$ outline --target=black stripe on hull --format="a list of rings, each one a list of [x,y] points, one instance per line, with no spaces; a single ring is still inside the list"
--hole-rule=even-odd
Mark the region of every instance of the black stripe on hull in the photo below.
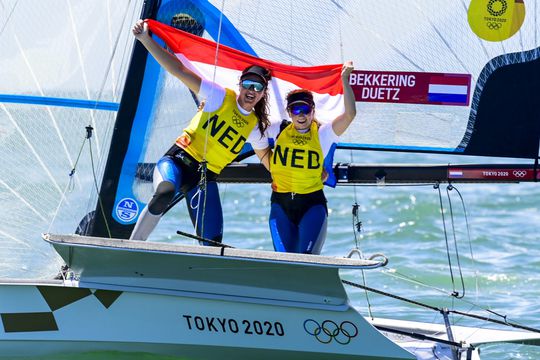
[[[0,314],[4,328],[6,333],[21,332],[51,331],[58,331],[58,327],[52,312],[37,312],[33,313],[6,313]]]
[[[118,298],[118,297],[123,293],[119,291],[105,290],[98,290],[94,292],[94,296],[102,303],[104,307],[108,309]]]
[[[52,312],[86,297],[92,294],[92,293],[89,289],[81,288],[53,287],[47,286],[37,286],[39,291],[49,306]]]

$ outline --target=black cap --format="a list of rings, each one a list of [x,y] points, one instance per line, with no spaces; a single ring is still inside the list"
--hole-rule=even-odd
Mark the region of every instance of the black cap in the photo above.
[[[307,91],[297,91],[290,93],[287,97],[287,107],[289,107],[294,104],[297,103],[305,103],[313,107],[314,105],[313,94],[309,91],[305,90]]]
[[[264,82],[266,85],[271,78],[270,71],[260,66],[256,65],[253,65],[246,68],[242,71],[241,79],[245,78],[247,75],[252,74],[256,75],[261,78]]]

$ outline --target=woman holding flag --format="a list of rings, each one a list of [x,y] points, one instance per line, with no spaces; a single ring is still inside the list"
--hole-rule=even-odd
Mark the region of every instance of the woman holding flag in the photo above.
[[[177,193],[184,192],[191,219],[198,235],[215,242],[221,242],[223,227],[223,216],[216,179],[223,168],[236,158],[246,141],[250,142],[256,153],[261,157],[266,153],[268,142],[264,135],[269,123],[267,106],[268,100],[267,86],[271,78],[270,71],[262,67],[254,65],[246,67],[241,74],[238,93],[231,89],[227,89],[200,76],[188,68],[175,56],[156,43],[148,33],[148,24],[140,19],[133,27],[132,32],[136,39],[141,42],[162,67],[185,84],[190,90],[204,99],[204,105],[195,115],[189,125],[177,139],[175,143],[157,163],[154,171],[153,180],[155,192],[152,198],[140,215],[130,238],[136,240],[146,240]],[[199,186],[203,177],[207,186]]]
[[[341,75],[343,90],[344,112],[328,123],[322,124],[315,119],[315,103],[312,91],[302,89],[291,91],[286,98],[288,114],[292,121],[277,136],[274,148],[270,156],[269,167],[272,177],[272,186],[271,209],[269,223],[275,251],[286,252],[320,254],[326,236],[327,218],[326,199],[323,192],[323,182],[326,176],[323,166],[323,161],[331,147],[346,130],[356,115],[355,97],[349,82],[349,76],[353,70],[353,65],[350,60],[343,65]]]

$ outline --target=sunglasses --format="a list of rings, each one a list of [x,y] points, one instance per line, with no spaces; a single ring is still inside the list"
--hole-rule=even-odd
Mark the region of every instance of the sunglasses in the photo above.
[[[307,115],[311,113],[312,112],[312,108],[310,105],[306,104],[296,104],[298,105],[293,105],[289,107],[289,111],[293,114],[291,115],[298,115],[302,114]]]
[[[262,83],[257,81],[246,79],[244,80],[242,80],[241,83],[240,83],[243,88],[248,90],[251,89],[257,92],[260,92],[264,90],[266,86]]]

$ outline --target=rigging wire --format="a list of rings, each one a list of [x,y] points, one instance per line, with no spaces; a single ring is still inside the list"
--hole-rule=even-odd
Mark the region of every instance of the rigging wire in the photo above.
[[[54,223],[66,196],[65,196],[68,192],[72,192],[74,188],[74,177],[79,160],[85,144],[88,139],[88,131],[81,145],[75,162],[69,174],[68,173],[69,178],[68,182],[65,187],[59,202],[54,212],[48,228],[46,233],[50,233]]]
[[[108,235],[112,238],[108,222],[106,218],[102,200],[99,194],[99,188],[97,184],[97,180],[93,155],[91,139],[93,134],[94,127],[90,124],[84,128],[86,129],[86,135],[80,147],[75,161],[69,174],[69,180],[62,197],[58,205],[55,210],[53,217],[49,225],[47,232],[50,232],[61,207],[66,193],[74,191],[76,170],[86,142],[88,141],[94,185],[97,193],[99,205],[101,209],[101,213],[103,214]],[[90,111],[96,111],[99,102],[102,97],[108,75],[112,68],[112,64],[117,51],[120,37],[122,32],[118,31],[104,74],[94,106],[94,108]],[[128,11],[127,11],[131,2],[129,1],[124,12],[124,16],[122,20],[122,24],[125,23]]]
[[[75,162],[69,174],[69,180],[68,185],[70,185],[69,188],[69,192],[73,191],[74,189],[74,177],[78,163],[87,139],[88,139],[88,131],[87,134],[81,145]]]
[[[65,193],[73,191],[74,183],[74,177],[76,173],[77,167],[85,144],[87,141],[89,145],[89,149],[94,185],[98,196],[98,200],[101,210],[101,212],[104,218],[105,224],[109,238],[112,238],[108,222],[106,218],[104,209],[100,195],[97,183],[97,179],[95,170],[91,139],[93,134],[93,127],[89,125],[85,127],[86,131],[86,134],[84,139],[79,150],[76,160],[69,174],[69,180],[65,188],[59,203],[56,208],[48,228],[47,232],[50,233],[53,225],[59,212],[65,198]]]
[[[461,202],[464,214],[464,220],[465,220],[467,236],[469,245],[469,249],[471,260],[471,264],[474,266],[475,261],[472,246],[472,244],[470,232],[470,227],[468,219],[468,215],[463,196],[462,195],[458,189],[453,185],[451,190],[455,190],[458,195],[459,195]],[[475,268],[474,272],[475,276],[475,284],[476,296],[478,296],[479,290],[479,285],[478,272]]]
[[[16,1],[11,10],[4,24],[4,25],[0,31],[0,36],[1,36],[9,23],[12,16],[19,2],[20,1]]]
[[[358,211],[359,209],[357,191],[356,186],[353,186],[354,199],[354,203],[352,207],[352,225],[354,237],[355,244],[355,248],[350,252],[349,257],[351,257],[353,253],[357,253],[359,255],[360,259],[364,258],[362,253],[360,249],[358,240],[357,233],[360,234],[362,229],[362,223],[359,219]],[[365,294],[368,311],[369,316],[373,319],[372,306],[369,298],[369,294],[367,290],[365,290]],[[364,270],[361,270],[362,277],[362,281],[365,287],[367,283],[366,276]],[[354,161],[354,157],[353,152],[354,151],[350,150],[350,160],[352,164]]]
[[[106,215],[106,214],[99,191],[99,187],[98,187],[94,160],[92,148],[92,144],[91,140],[93,127],[92,129],[91,125],[86,127],[89,146],[90,158],[94,184],[96,191],[101,212],[102,216],[103,216],[104,222],[109,238],[112,238],[112,236]]]
[[[447,196],[449,204],[450,216],[454,243],[456,259],[458,267],[460,278],[462,289],[461,295],[456,295],[457,298],[463,298],[465,295],[465,288],[464,279],[462,271],[459,253],[456,235],[456,232],[454,218],[452,203],[450,196],[450,191],[454,188],[450,183],[446,188]]]
[[[102,97],[106,82],[108,78],[108,75],[110,72],[112,77],[113,68],[112,66],[117,51],[120,38],[122,31],[118,31],[113,46],[111,50],[111,54],[108,60],[107,65],[105,69],[104,74],[99,90],[94,107],[93,111],[95,111],[99,102]],[[124,13],[121,24],[120,29],[123,29],[123,25],[125,24],[127,18],[128,10],[131,0],[126,5],[126,7],[123,13]],[[114,82],[113,85],[113,94],[114,92]]]
[[[386,276],[390,276],[403,281],[407,281],[416,285],[431,289],[448,296],[452,298],[452,300],[456,299],[453,295],[453,293],[441,288],[436,287],[432,285],[427,284],[417,279],[414,279],[406,275],[395,270],[392,270],[392,272],[383,270],[381,273]],[[495,316],[502,318],[506,320],[507,316],[494,311],[486,307],[465,299],[466,298],[457,298],[461,302],[471,306],[469,311],[475,308],[489,313]]]
[[[441,215],[443,220],[443,225],[446,243],[447,254],[452,281],[452,292],[427,284],[395,271],[392,273],[385,271],[381,272],[388,276],[392,276],[396,278],[420,285],[435,290],[451,297],[452,301],[452,307],[454,307],[454,301],[457,299],[469,304],[473,307],[480,308],[495,315],[505,319],[505,316],[492,311],[492,310],[482,307],[472,302],[463,299],[465,295],[465,288],[458,247],[456,236],[456,232],[452,202],[450,195],[450,191],[455,190],[458,194],[462,204],[467,230],[467,234],[469,241],[469,248],[471,256],[471,259],[474,259],[470,234],[470,228],[465,205],[463,197],[457,188],[450,184],[446,188],[449,203],[450,219],[451,220],[455,249],[462,289],[462,294],[458,293],[456,290],[453,274],[453,267],[450,256],[450,248],[449,244],[441,192],[439,183],[432,186],[438,190]],[[476,279],[478,283],[478,278],[476,275]],[[451,313],[454,315],[458,313]]]
[[[436,311],[441,313],[445,311],[451,313],[473,318],[479,320],[486,321],[519,329],[527,330],[536,333],[540,333],[540,329],[535,328],[519,324],[519,323],[508,321],[507,315],[503,315],[488,309],[484,309],[484,310],[505,320],[499,320],[479,315],[464,312],[457,310],[447,310],[431,305],[403,297],[380,290],[367,287],[357,283],[351,282],[347,280],[341,280],[344,284],[359,288],[391,298]]]
[[[457,296],[460,294],[456,290],[452,264],[450,255],[450,251],[447,231],[446,226],[446,221],[444,213],[444,209],[443,205],[442,196],[439,182],[433,186],[438,191],[440,207],[440,211],[442,219],[443,229],[445,240],[447,258],[449,266],[449,270],[452,284],[452,288],[453,292],[451,293],[455,296]]]
[[[209,133],[211,126],[207,126],[205,134],[205,140],[203,154],[203,158],[200,163],[199,170],[201,177],[199,182],[197,191],[192,200],[197,196],[197,204],[194,208],[191,203],[192,209],[196,211],[195,222],[195,229],[198,229],[199,220],[201,223],[200,235],[204,237],[204,223],[208,191],[207,190],[207,163],[206,159],[208,143]],[[215,53],[213,74],[212,79],[212,83],[215,83],[216,74],[222,29],[224,6],[225,0],[222,0],[218,29],[218,35],[216,41],[216,49]],[[201,195],[203,196],[202,203],[202,208],[201,219],[199,219],[199,213],[198,209],[201,205]],[[212,100],[214,91],[214,85],[212,87],[209,97]],[[207,123],[210,119],[210,113],[207,111]]]

